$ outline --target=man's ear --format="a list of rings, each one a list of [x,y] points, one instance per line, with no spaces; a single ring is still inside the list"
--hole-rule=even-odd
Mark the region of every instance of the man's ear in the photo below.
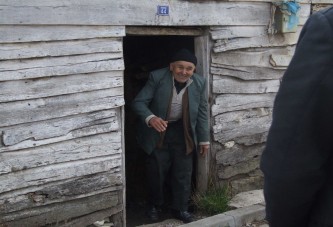
[[[173,71],[173,63],[170,63],[169,66],[169,70],[172,71]]]

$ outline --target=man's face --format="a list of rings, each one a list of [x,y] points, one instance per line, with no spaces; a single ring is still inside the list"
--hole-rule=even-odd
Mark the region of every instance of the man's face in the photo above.
[[[172,71],[172,73],[176,81],[180,83],[184,83],[194,74],[195,66],[193,63],[185,61],[178,61],[170,63],[170,71]]]

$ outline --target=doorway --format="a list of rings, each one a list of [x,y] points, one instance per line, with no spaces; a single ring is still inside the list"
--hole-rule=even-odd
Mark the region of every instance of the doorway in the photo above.
[[[184,36],[176,35],[128,35],[123,39],[125,67],[124,76],[125,115],[125,147],[126,199],[127,226],[130,227],[146,223],[144,212],[146,203],[145,154],[143,150],[138,145],[136,139],[136,127],[137,119],[130,107],[131,102],[145,84],[151,71],[157,69],[169,66],[169,60],[174,52],[182,48],[186,48],[195,53],[195,36],[188,35]],[[193,185],[195,188],[195,172],[193,175]]]

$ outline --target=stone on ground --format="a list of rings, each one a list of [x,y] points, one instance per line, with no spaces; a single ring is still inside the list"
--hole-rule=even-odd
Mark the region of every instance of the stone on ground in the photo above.
[[[252,190],[254,191],[249,191],[240,193],[233,197],[230,201],[228,205],[233,208],[240,208],[249,206],[257,204],[264,204],[264,201],[263,190]]]

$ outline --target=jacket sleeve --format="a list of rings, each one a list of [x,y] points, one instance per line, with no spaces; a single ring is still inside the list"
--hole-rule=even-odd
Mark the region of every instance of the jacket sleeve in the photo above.
[[[207,81],[204,77],[204,82],[202,86],[202,90],[200,92],[200,99],[198,111],[196,129],[198,141],[199,145],[201,143],[209,143],[209,131],[208,112],[208,105],[207,90],[206,81]]]
[[[311,16],[302,30],[293,59],[283,77],[281,85],[274,103],[273,119],[261,161],[261,167],[265,178],[264,192],[266,203],[266,214],[271,227],[302,227],[307,225],[311,210],[325,181],[325,166],[333,146],[322,138],[333,132],[320,122],[324,117],[323,106],[330,107],[329,100],[324,98],[325,92],[321,91],[324,82],[328,77],[332,77],[333,47],[333,32],[331,23],[325,13],[318,13]]]

